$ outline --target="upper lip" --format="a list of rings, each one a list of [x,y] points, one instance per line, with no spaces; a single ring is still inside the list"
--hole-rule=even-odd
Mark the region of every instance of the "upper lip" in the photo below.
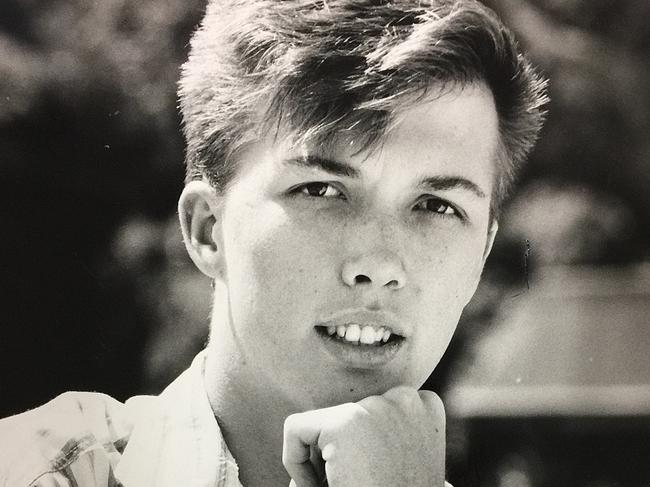
[[[355,310],[342,310],[331,314],[324,319],[318,321],[317,326],[327,327],[332,326],[356,324],[363,326],[372,326],[376,328],[383,327],[391,330],[392,333],[403,337],[407,337],[409,333],[408,327],[392,313],[385,311]]]

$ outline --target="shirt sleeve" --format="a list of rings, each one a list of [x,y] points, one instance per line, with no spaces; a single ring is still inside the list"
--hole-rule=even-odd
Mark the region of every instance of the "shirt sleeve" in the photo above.
[[[123,413],[124,405],[106,395],[95,393],[65,393],[39,408],[0,421],[0,487],[118,487],[112,473],[120,457],[123,446],[128,439],[130,424]]]

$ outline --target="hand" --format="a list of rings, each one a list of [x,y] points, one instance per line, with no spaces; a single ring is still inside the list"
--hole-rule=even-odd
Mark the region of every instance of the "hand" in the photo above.
[[[391,389],[381,396],[370,396],[358,402],[291,415],[286,419],[284,427],[283,463],[292,480],[291,487],[320,487],[324,485],[323,470],[329,487],[393,487],[398,486],[421,487],[443,487],[445,474],[445,415],[442,400],[434,393],[402,386]]]

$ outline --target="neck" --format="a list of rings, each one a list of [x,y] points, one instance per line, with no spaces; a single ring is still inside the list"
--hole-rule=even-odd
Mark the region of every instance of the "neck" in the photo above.
[[[283,427],[285,418],[296,411],[290,404],[279,399],[280,395],[274,392],[272,387],[259,384],[254,370],[250,370],[240,348],[236,346],[236,340],[228,333],[220,333],[212,336],[208,351],[205,373],[205,381],[207,394],[225,440],[238,465],[240,481],[246,487],[270,486],[288,487],[290,479],[282,464]],[[212,322],[213,333],[217,330],[215,326],[222,326]],[[230,328],[226,326],[219,329],[222,331]]]

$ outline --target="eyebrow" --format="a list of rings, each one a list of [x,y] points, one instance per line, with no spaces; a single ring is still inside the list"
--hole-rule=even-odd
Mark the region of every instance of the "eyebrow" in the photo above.
[[[457,189],[463,189],[471,192],[480,198],[486,198],[486,194],[478,185],[471,181],[462,177],[446,176],[435,176],[422,179],[419,185],[430,189],[439,191]]]
[[[301,167],[314,168],[339,176],[344,176],[356,178],[360,176],[359,170],[348,164],[342,162],[327,158],[314,155],[309,155],[286,159],[282,162]]]
[[[344,176],[356,178],[360,177],[360,171],[347,163],[315,155],[308,155],[285,159],[283,163],[300,167],[314,168],[339,176]],[[457,189],[463,189],[471,192],[480,198],[485,198],[486,194],[477,184],[465,178],[454,176],[434,176],[422,179],[419,183],[419,186],[438,191]]]

